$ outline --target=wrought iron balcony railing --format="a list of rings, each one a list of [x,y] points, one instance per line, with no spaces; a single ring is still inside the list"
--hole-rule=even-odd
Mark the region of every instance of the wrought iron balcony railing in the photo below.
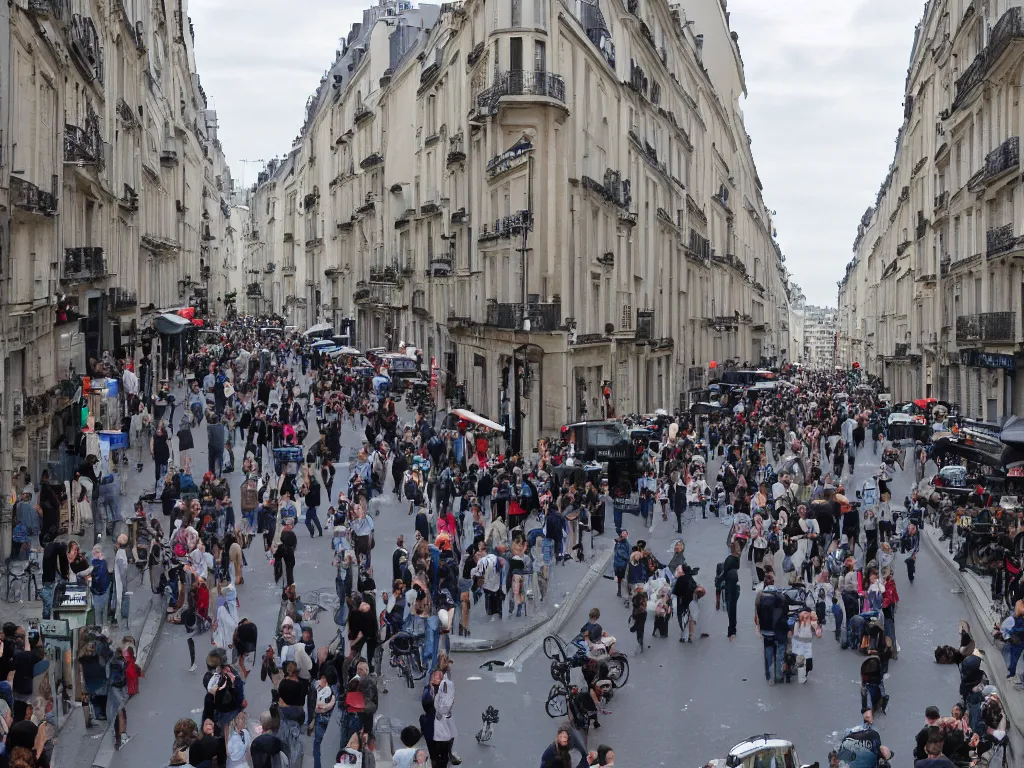
[[[999,147],[988,154],[985,161],[985,174],[986,180],[990,180],[1008,171],[1018,169],[1020,164],[1019,153],[1019,137],[1014,136],[1003,142]]]
[[[956,81],[956,91],[952,107],[954,111],[960,107],[977,85],[984,81],[989,70],[1013,42],[1024,40],[1024,9],[1018,6],[1009,9],[999,20],[991,32],[988,45],[980,52]]]
[[[64,161],[83,164],[103,164],[103,151],[102,140],[97,130],[88,130],[72,124],[66,124],[64,142]]]
[[[104,248],[100,247],[76,247],[65,249],[63,276],[63,280],[67,282],[77,282],[97,279],[107,276]]]
[[[477,108],[483,109],[496,107],[499,99],[506,96],[531,96],[550,97],[565,104],[565,81],[561,76],[545,71],[528,71],[518,70],[497,74],[491,87],[477,95]]]
[[[1014,223],[1008,223],[1008,224],[990,229],[986,232],[986,251],[989,258],[1009,251],[1013,249],[1017,243],[1017,239],[1014,233]]]
[[[58,205],[54,195],[40,189],[33,183],[12,175],[10,179],[10,196],[11,204],[23,210],[44,215],[52,215],[56,213]]]
[[[957,342],[1013,343],[1016,335],[1015,312],[990,312],[970,315],[962,315],[956,318],[956,338]]]
[[[560,301],[548,303],[531,303],[527,305],[527,316],[530,320],[531,332],[551,332],[557,330],[562,326],[561,305]],[[499,329],[516,330],[523,329],[523,305],[519,303],[501,303],[491,302],[487,307],[485,324]]]

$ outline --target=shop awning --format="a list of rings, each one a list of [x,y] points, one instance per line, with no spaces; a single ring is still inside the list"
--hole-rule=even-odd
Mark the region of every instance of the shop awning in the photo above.
[[[153,327],[159,332],[164,334],[173,335],[179,334],[192,326],[191,321],[176,314],[166,313],[156,317],[153,322]]]
[[[450,413],[462,420],[474,423],[492,430],[499,432],[504,432],[504,426],[485,418],[465,409],[453,409]]]

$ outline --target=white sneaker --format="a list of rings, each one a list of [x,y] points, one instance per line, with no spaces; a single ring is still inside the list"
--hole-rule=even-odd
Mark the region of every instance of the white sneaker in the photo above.
[[[189,671],[190,673],[194,673],[196,670],[196,664],[194,663],[190,665]]]

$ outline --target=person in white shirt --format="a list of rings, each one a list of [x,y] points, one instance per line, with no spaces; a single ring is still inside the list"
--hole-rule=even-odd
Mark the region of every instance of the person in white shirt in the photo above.
[[[231,724],[230,733],[227,743],[227,763],[226,768],[248,768],[249,764],[245,757],[251,741],[251,735],[246,727],[247,721],[247,716],[244,711],[236,715]]]

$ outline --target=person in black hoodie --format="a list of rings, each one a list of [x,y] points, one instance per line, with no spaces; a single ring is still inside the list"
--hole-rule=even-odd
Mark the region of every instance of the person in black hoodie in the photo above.
[[[306,518],[305,523],[311,537],[313,537],[313,528],[314,524],[318,530],[319,536],[323,537],[323,528],[317,514],[317,509],[320,505],[321,501],[321,487],[315,476],[311,474],[308,486],[306,490],[304,500],[306,507]]]
[[[402,501],[402,480],[409,465],[406,454],[400,450],[396,450],[393,454],[391,472],[394,484],[394,492],[399,502]]]

